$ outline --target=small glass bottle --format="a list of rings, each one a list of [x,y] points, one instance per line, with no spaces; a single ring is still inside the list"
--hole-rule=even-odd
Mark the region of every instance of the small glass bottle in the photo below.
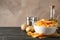
[[[27,17],[27,22],[26,20],[27,23],[26,24],[30,26],[32,25],[32,23],[31,19],[32,21],[31,17]]]
[[[34,25],[34,23],[39,19],[36,17],[32,17],[32,25]]]
[[[53,5],[51,6],[50,15],[50,19],[48,20],[52,20],[57,22],[55,15],[55,5]]]
[[[27,17],[27,25],[31,26],[35,24],[34,23],[39,19],[36,17]]]

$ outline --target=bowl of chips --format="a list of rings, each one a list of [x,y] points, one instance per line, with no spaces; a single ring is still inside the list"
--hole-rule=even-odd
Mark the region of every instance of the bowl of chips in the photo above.
[[[33,25],[34,27],[35,32],[40,34],[47,35],[51,35],[55,33],[56,32],[57,26],[58,23],[54,21],[44,20],[46,19],[42,19],[38,21]]]

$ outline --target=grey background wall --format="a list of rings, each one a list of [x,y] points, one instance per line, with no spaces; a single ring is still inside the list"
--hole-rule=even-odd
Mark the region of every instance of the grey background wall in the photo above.
[[[19,25],[26,22],[26,17],[29,16],[36,16],[40,18],[40,19],[43,18],[49,19],[49,15],[50,9],[49,5],[52,3],[53,4],[56,6],[56,16],[59,16],[60,17],[60,0],[0,0],[0,26],[3,26],[1,27],[6,26],[4,27],[8,26],[6,27],[11,26],[11,27],[14,26],[16,27],[21,26]],[[58,19],[59,23],[60,23],[59,19],[60,21],[60,19],[59,17]]]

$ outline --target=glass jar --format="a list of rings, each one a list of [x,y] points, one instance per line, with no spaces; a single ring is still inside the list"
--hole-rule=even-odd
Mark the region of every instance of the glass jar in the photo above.
[[[36,17],[27,17],[27,25],[31,25],[29,26],[34,25],[34,23],[39,19]]]
[[[30,26],[32,25],[32,21],[31,17],[27,17],[27,25],[31,25]]]

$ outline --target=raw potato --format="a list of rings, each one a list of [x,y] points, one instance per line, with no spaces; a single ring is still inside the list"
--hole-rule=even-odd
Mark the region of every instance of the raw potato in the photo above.
[[[27,27],[29,27],[25,24],[22,24],[21,26],[21,30],[26,30]]]
[[[26,32],[32,31],[33,33],[34,29],[32,26],[29,26],[26,28]]]

